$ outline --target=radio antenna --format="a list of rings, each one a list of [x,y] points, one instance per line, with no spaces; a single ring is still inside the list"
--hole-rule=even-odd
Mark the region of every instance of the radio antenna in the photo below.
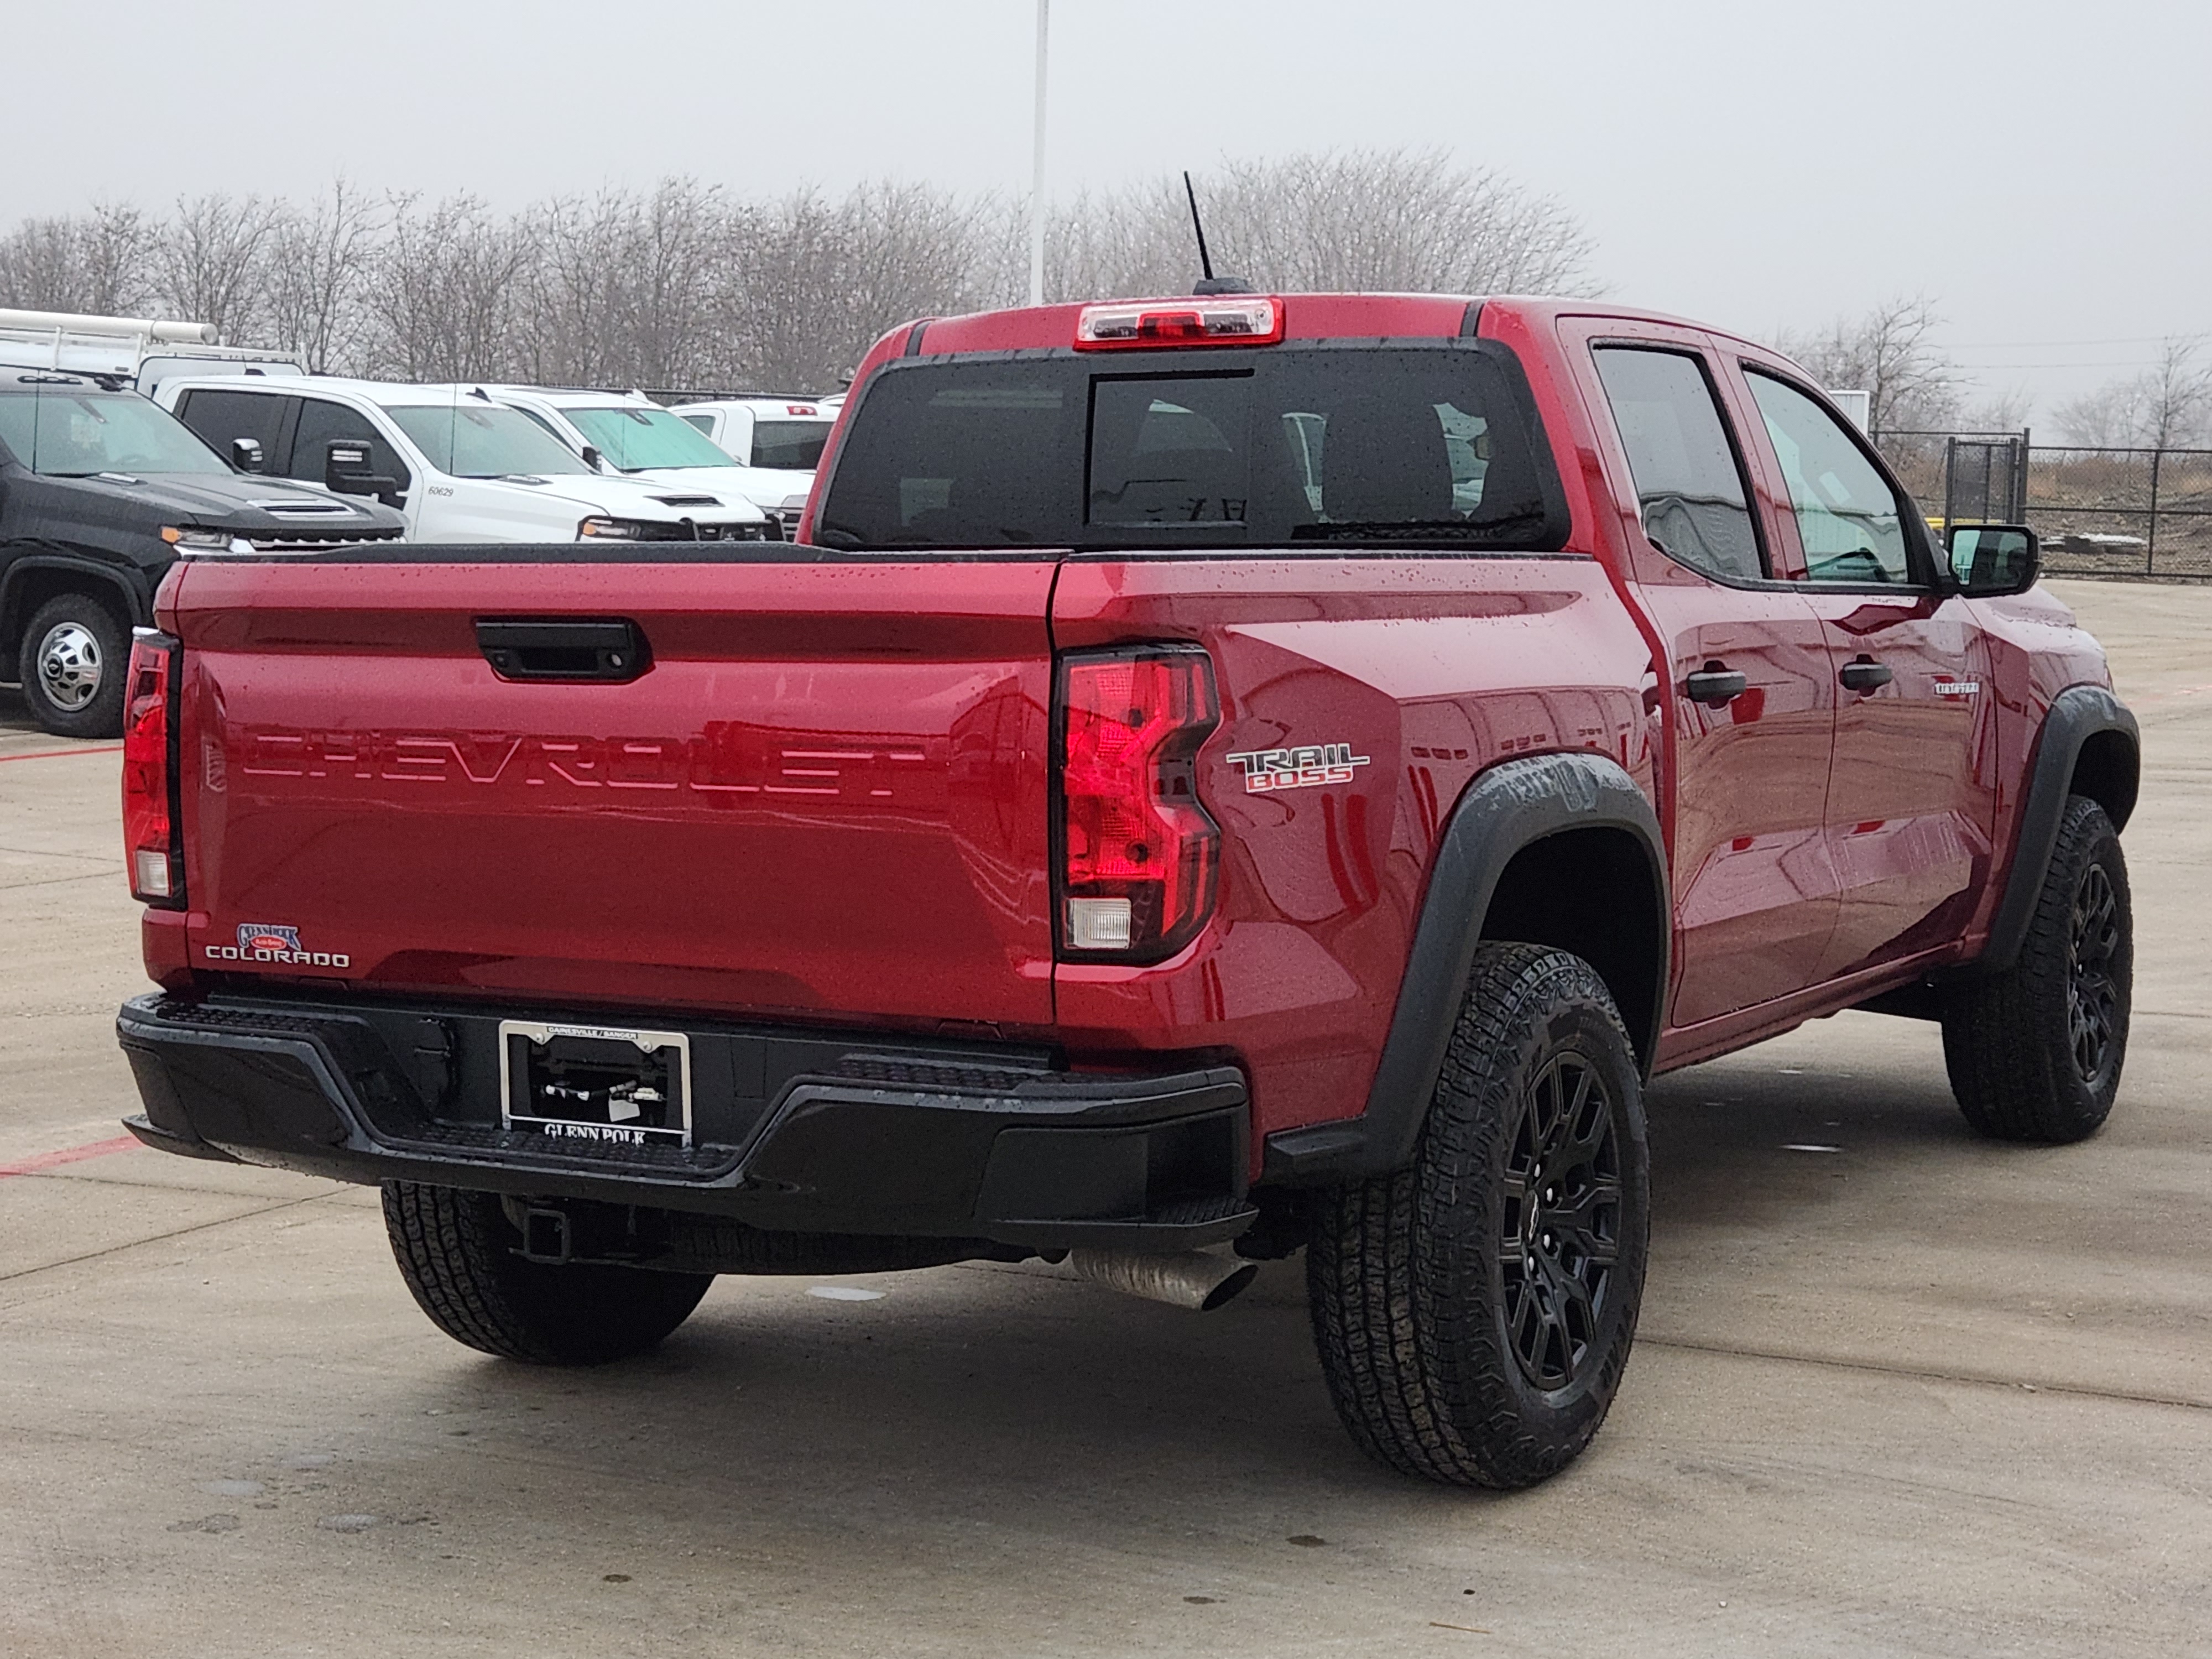
[[[1200,261],[1202,280],[1210,284],[1214,277],[1199,208],[1190,173],[1186,169],[1182,174]]]
[[[1185,170],[1182,174],[1201,265],[1202,279],[1194,285],[1193,293],[1198,296],[1254,293],[1253,286],[1243,277],[1227,275],[1215,276],[1190,172]]]

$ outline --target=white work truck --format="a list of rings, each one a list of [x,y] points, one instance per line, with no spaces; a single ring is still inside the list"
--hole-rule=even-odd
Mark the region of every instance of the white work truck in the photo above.
[[[844,398],[842,392],[826,400],[781,397],[758,397],[690,402],[672,405],[672,412],[699,429],[742,466],[763,481],[753,499],[765,501],[767,489],[782,489],[787,501],[794,497],[801,508]],[[785,530],[789,536],[798,514],[792,509]]]
[[[344,495],[375,497],[404,513],[409,540],[438,544],[582,539],[745,541],[779,539],[778,525],[738,490],[699,489],[599,472],[534,421],[481,386],[411,385],[315,376],[258,379],[225,376],[167,380],[155,397],[223,454],[259,455],[264,471]]]
[[[493,386],[486,388],[492,398],[526,414],[599,471],[692,489],[739,494],[779,521],[787,538],[794,532],[812,481],[812,460],[818,458],[830,421],[811,414],[806,423],[813,441],[805,467],[744,465],[712,439],[688,411],[666,409],[637,392]],[[792,459],[778,450],[775,459]]]
[[[223,345],[215,325],[197,322],[0,308],[0,367],[84,376],[109,389],[135,390],[152,398],[165,380],[180,375],[300,376],[305,369],[295,354],[271,349]]]

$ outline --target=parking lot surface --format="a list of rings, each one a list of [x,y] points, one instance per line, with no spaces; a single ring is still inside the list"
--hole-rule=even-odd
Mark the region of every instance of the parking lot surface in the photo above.
[[[1244,1298],[1206,1316],[1127,1299],[1045,1269],[966,1267],[851,1281],[726,1279],[657,1354],[595,1372],[538,1371],[484,1358],[441,1337],[413,1307],[388,1256],[374,1193],[259,1170],[188,1163],[117,1143],[136,1097],[111,1030],[115,1005],[143,987],[118,847],[116,750],[45,738],[0,691],[0,1620],[5,1655],[1252,1654],[2051,1655],[2212,1654],[2212,588],[2051,583],[2105,640],[2144,733],[2143,802],[2126,836],[2138,918],[2136,1024],[2120,1103],[2104,1133],[2079,1148],[2022,1149],[1974,1140],[1951,1103],[1933,1026],[1851,1013],[1654,1085],[1655,1231],[1641,1338],[1613,1413],[1589,1454],[1544,1488],[1509,1497],[1432,1490],[1370,1467],[1336,1426],[1309,1345],[1299,1263],[1271,1264]]]

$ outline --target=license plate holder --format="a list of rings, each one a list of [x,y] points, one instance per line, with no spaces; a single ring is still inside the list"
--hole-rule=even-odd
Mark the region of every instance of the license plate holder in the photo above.
[[[691,1146],[691,1086],[688,1037],[682,1032],[507,1019],[500,1023],[501,1125],[590,1146]]]

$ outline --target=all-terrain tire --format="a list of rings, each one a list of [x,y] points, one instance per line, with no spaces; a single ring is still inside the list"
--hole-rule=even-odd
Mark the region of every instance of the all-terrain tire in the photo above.
[[[1942,1021],[1946,1065],[1954,1097],[1969,1124],[1984,1136],[2014,1141],[2065,1144],[2087,1138],[2105,1122],[2117,1094],[2125,1054],[2131,1005],[2132,917],[2127,872],[2117,832],[2100,804],[2079,795],[2069,798],[2019,960],[2010,970],[1959,984],[1947,990]]]
[[[1579,1455],[1598,1429],[1618,1388],[1635,1332],[1650,1227],[1648,1149],[1638,1060],[1606,986],[1587,963],[1565,951],[1522,945],[1487,943],[1480,948],[1411,1167],[1322,1194],[1308,1254],[1309,1300],[1317,1349],[1334,1407],[1355,1443],[1386,1467],[1446,1484],[1519,1489],[1547,1478]]]
[[[526,1260],[517,1252],[522,1239],[496,1194],[392,1181],[381,1188],[388,1236],[403,1277],[419,1306],[442,1331],[465,1345],[499,1357],[547,1365],[592,1365],[626,1358],[653,1347],[682,1323],[701,1300],[714,1276],[592,1263],[555,1264]]]
[[[40,727],[58,736],[78,738],[116,737],[121,731],[130,648],[130,630],[103,603],[86,593],[64,593],[47,601],[33,616],[20,645],[18,672],[27,711]]]

